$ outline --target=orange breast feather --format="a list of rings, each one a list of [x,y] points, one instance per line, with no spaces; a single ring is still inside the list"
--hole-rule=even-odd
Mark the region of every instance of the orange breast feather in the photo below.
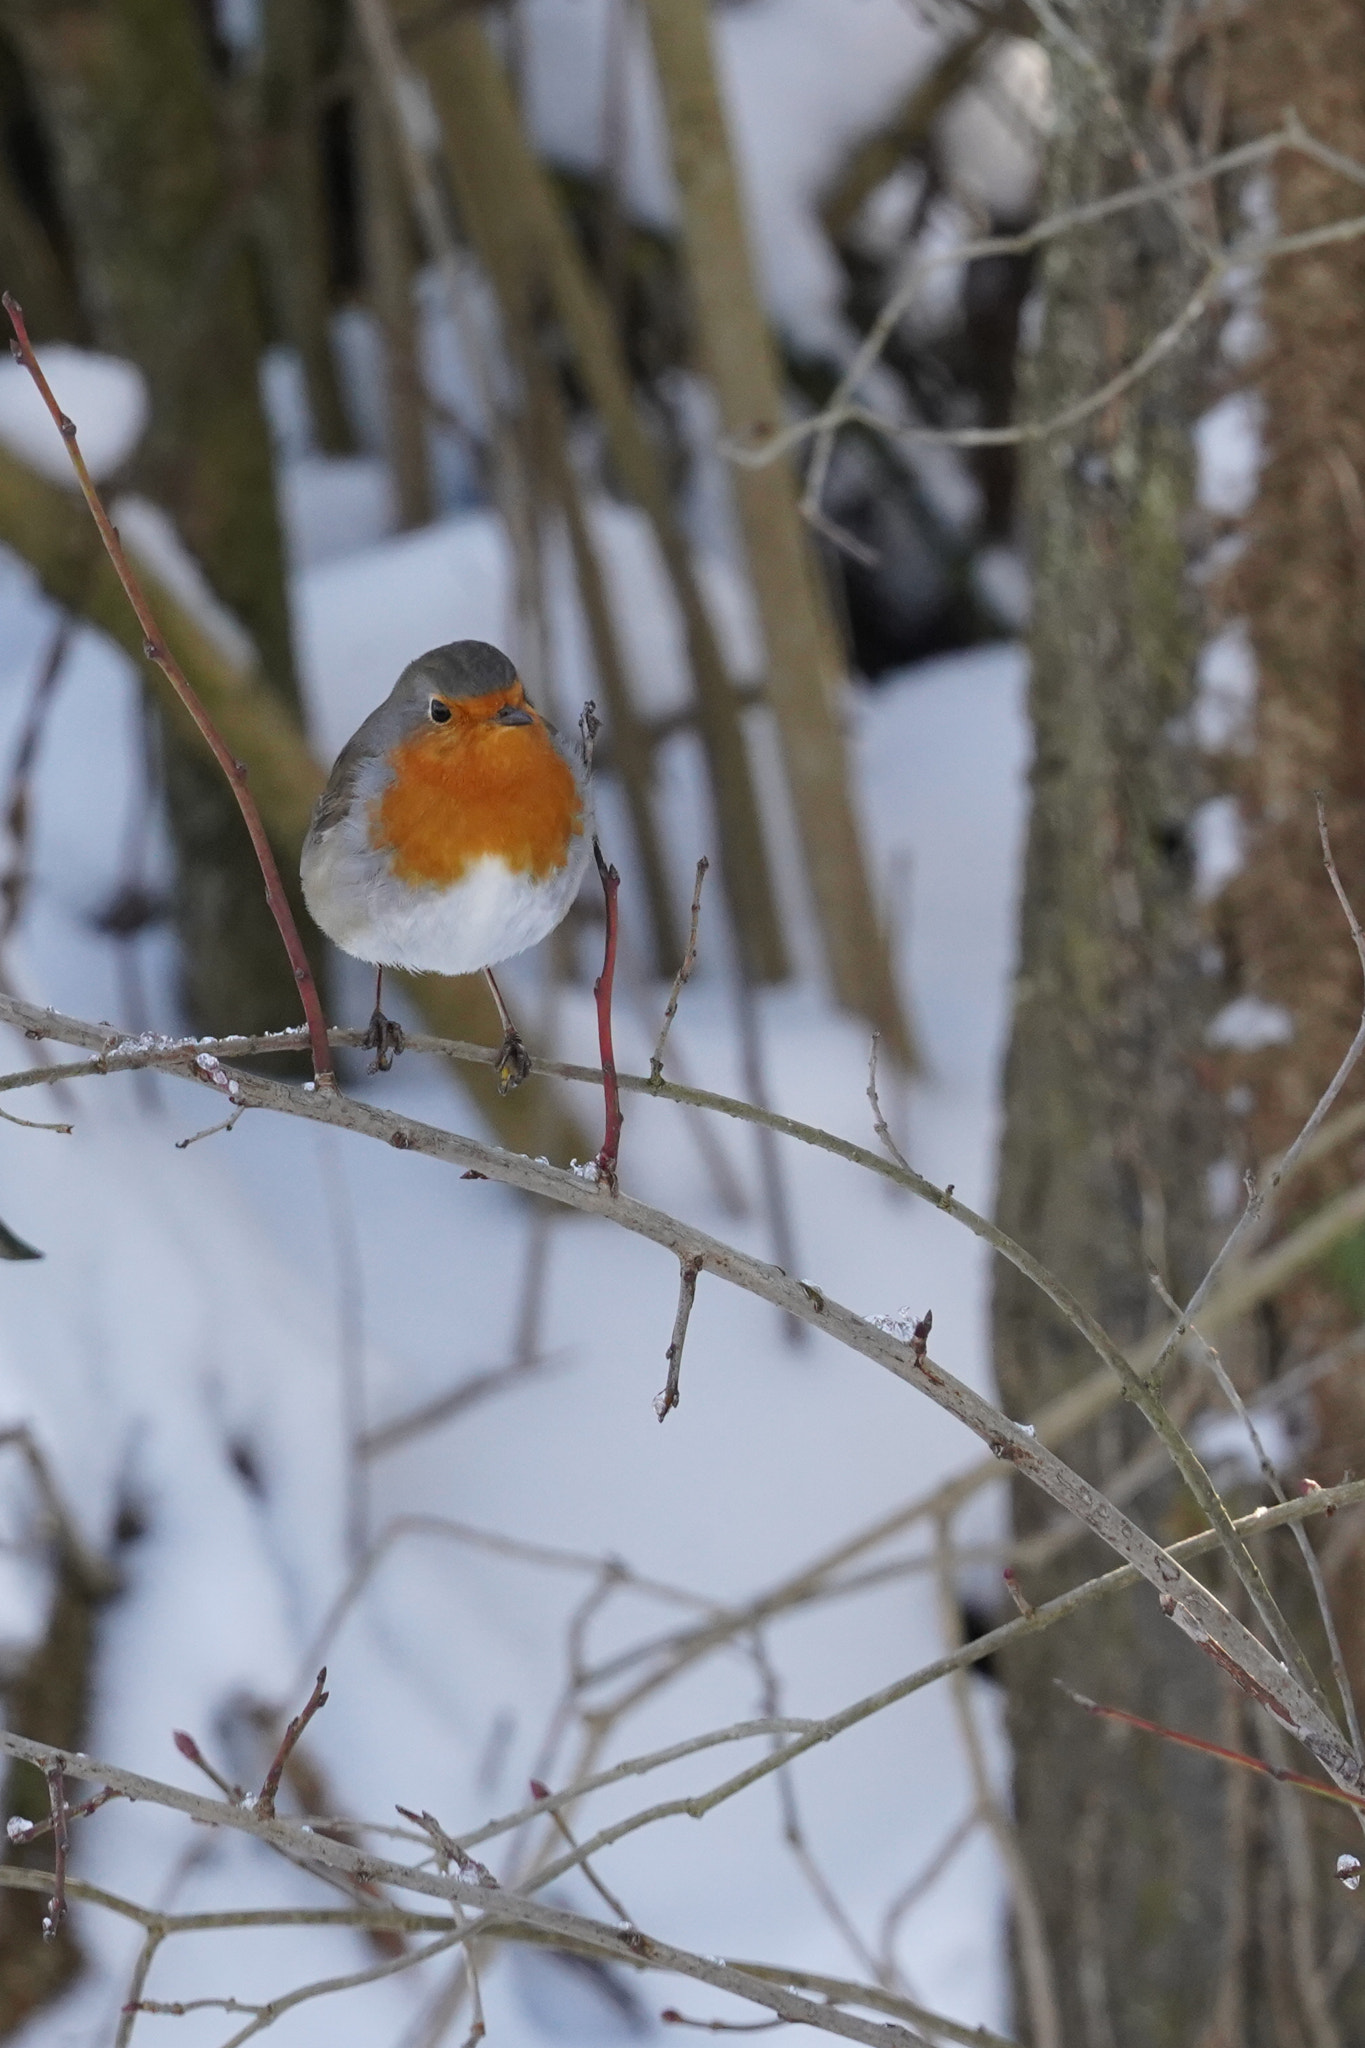
[[[449,886],[460,880],[471,863],[491,854],[515,871],[540,880],[565,864],[571,841],[582,825],[582,808],[573,775],[538,720],[530,726],[499,727],[483,722],[469,722],[458,716],[450,726],[422,727],[392,753],[393,780],[370,806],[371,838],[390,849],[394,875],[417,886]]]

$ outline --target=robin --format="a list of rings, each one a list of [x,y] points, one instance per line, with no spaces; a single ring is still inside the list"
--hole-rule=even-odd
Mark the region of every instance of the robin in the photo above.
[[[402,1047],[402,1030],[381,1012],[384,966],[451,975],[484,971],[505,1032],[496,1070],[500,1092],[507,1093],[525,1079],[531,1064],[490,969],[538,942],[562,921],[576,895],[594,843],[587,762],[528,701],[514,664],[491,644],[470,640],[437,647],[407,665],[386,700],[364,721],[340,753],[311,820],[301,859],[302,893],[316,923],[343,951],[377,966],[375,1009],[365,1041],[385,1071]]]

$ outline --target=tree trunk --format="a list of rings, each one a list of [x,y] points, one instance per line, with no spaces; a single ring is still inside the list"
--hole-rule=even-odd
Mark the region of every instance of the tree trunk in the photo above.
[[[534,299],[548,298],[568,340],[577,371],[601,422],[612,465],[621,486],[650,519],[683,618],[720,840],[722,874],[741,947],[757,980],[777,980],[786,973],[786,955],[736,695],[695,577],[688,546],[673,505],[661,458],[642,420],[606,301],[583,260],[553,187],[524,139],[508,85],[480,22],[459,14],[411,41],[411,55],[427,78],[442,126],[447,162],[468,232],[490,273],[526,276]],[[498,205],[480,204],[489,174],[498,180]]]
[[[260,217],[274,297],[284,333],[300,355],[316,442],[325,453],[350,453],[353,443],[330,338],[330,252],[319,103],[326,23],[317,0],[265,0],[259,115],[267,175],[261,197]]]
[[[868,1019],[903,1066],[913,1065],[913,1047],[872,896],[853,810],[838,702],[845,671],[827,595],[798,507],[793,472],[785,460],[756,468],[736,467],[733,479],[749,570],[767,651],[768,683],[805,862],[835,997]],[[701,354],[715,389],[725,434],[744,445],[777,431],[784,410],[777,356],[757,290],[713,59],[708,0],[647,0],[647,10],[669,129]]]
[[[1190,430],[1202,388],[1203,359],[1191,348],[1073,437],[1041,445],[1025,467],[1036,584],[1031,710],[1036,746],[998,1201],[999,1222],[1061,1276],[1122,1344],[1136,1340],[1162,1312],[1146,1273],[1149,1261],[1183,1300],[1212,1251],[1202,1195],[1219,1136],[1217,1112],[1195,1075],[1209,992],[1192,889],[1189,821],[1199,790],[1194,756],[1179,723],[1190,704],[1195,635],[1181,534],[1191,488]],[[1006,1662],[1018,1829],[1053,1964],[1065,2048],[1209,2048],[1231,1927],[1227,1775],[1221,1766],[1087,1719],[1053,1684],[1058,1674],[1088,1695],[1217,1738],[1222,1691],[1212,1667],[1142,1593],[1089,1610],[1057,1637],[1026,1644]],[[1043,271],[1044,326],[1023,409],[1038,417],[1102,383],[1168,321],[1198,279],[1197,260],[1168,210],[1152,207],[1052,243]],[[1131,183],[1139,146],[1163,160],[1147,111],[1150,57],[1164,13],[1158,0],[1086,0],[1076,25],[1110,75],[1112,100],[1054,44],[1058,112],[1047,208],[1079,203]],[[1081,1341],[1012,1269],[999,1268],[994,1303],[995,1366],[1005,1407],[1024,1418],[1088,1372]],[[1067,1447],[1080,1471],[1100,1486],[1150,1437],[1134,1412],[1123,1407]],[[1028,1598],[1039,1601],[1104,1565],[1088,1542],[1026,1580]],[[1185,1500],[1166,1483],[1140,1497],[1143,1522],[1172,1533]],[[1037,1492],[1016,1490],[1015,1531],[1032,1535],[1051,1519]]]
[[[52,148],[84,306],[95,343],[138,362],[148,378],[152,416],[129,481],[166,508],[216,590],[252,633],[271,684],[291,706],[297,700],[270,446],[257,387],[262,335],[241,207],[232,192],[203,23],[191,0],[4,0],[2,18],[27,66]],[[166,786],[178,855],[177,913],[189,1014],[203,1028],[261,1030],[294,1018],[298,1000],[233,798],[214,770],[167,732]]]
[[[1246,863],[1217,907],[1229,998],[1252,995],[1277,1007],[1289,1035],[1280,1042],[1221,1054],[1218,1083],[1243,1105],[1238,1164],[1274,1156],[1293,1138],[1335,1070],[1360,1020],[1361,965],[1320,859],[1314,796],[1322,795],[1339,872],[1358,913],[1365,909],[1365,242],[1352,241],[1270,265],[1259,291],[1264,343],[1241,377],[1259,401],[1262,466],[1256,496],[1244,522],[1245,551],[1215,595],[1223,618],[1243,620],[1254,659],[1257,689],[1248,732],[1222,763],[1226,788],[1239,798]],[[1231,29],[1229,73],[1236,138],[1266,132],[1291,104],[1312,133],[1357,161],[1365,160],[1365,14],[1355,0],[1307,0],[1289,12],[1267,0],[1253,0]],[[1258,1373],[1268,1379],[1315,1357],[1359,1324],[1365,1307],[1365,1237],[1359,1233],[1283,1294],[1261,1323]],[[1348,1349],[1340,1365],[1317,1381],[1309,1397],[1306,1468],[1324,1484],[1358,1463],[1365,1413],[1359,1349]],[[1365,1571],[1358,1523],[1323,1533],[1318,1547],[1356,1696],[1365,1682]],[[1359,187],[1302,158],[1288,155],[1276,162],[1271,190],[1278,229],[1287,233],[1359,212]],[[1309,1952],[1325,1959],[1351,1926],[1330,1874],[1336,1851],[1355,1845],[1329,1815],[1308,1814],[1309,1866],[1317,1881],[1305,1904]],[[1358,1135],[1315,1164],[1290,1195],[1291,1217],[1365,1178],[1365,1150]],[[1355,1964],[1334,1991],[1341,2040],[1365,2038],[1365,1971]],[[1363,1078],[1358,1072],[1339,1100],[1338,1111],[1360,1113]],[[1259,1872],[1252,1911],[1274,1925],[1274,1905],[1262,1902],[1271,1873]]]

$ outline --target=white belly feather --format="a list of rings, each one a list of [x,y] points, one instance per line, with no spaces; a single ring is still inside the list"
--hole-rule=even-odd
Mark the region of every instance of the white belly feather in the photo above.
[[[588,859],[590,842],[586,832],[572,843],[565,866],[538,880],[488,855],[472,863],[460,881],[447,887],[400,884],[374,856],[331,844],[342,835],[335,830],[311,848],[303,868],[304,897],[318,925],[345,951],[372,964],[449,975],[478,971],[532,947],[559,924],[576,896]]]

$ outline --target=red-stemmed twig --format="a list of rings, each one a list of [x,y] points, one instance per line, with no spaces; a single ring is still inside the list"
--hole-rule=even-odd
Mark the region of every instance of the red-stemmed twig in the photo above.
[[[45,1821],[34,1823],[13,1815],[6,1824],[6,1833],[11,1843],[27,1845],[55,1831],[55,1814]],[[64,1806],[64,1817],[67,1822],[88,1816],[112,1800],[123,1795],[113,1788],[105,1787],[78,1806]]]
[[[202,1771],[219,1790],[234,1804],[240,1804],[245,1796],[241,1788],[230,1783],[205,1757],[194,1737],[184,1730],[172,1730],[173,1740],[180,1754]]]
[[[619,873],[605,862],[598,842],[594,838],[594,854],[604,890],[606,927],[603,970],[594,986],[605,1103],[605,1136],[596,1162],[598,1178],[614,1193],[617,1186],[617,1165],[623,1118],[613,1047],[611,1009],[617,948]]]
[[[52,1763],[45,1772],[49,1796],[54,1853],[53,1890],[42,1925],[43,1940],[49,1942],[55,1940],[66,1916],[67,1908],[65,1884],[67,1855],[69,1843],[68,1818],[64,1777],[60,1763]]]
[[[1210,1755],[1228,1763],[1359,1811],[1365,1809],[1365,1798],[1293,1770],[1272,1765],[1255,1757],[1170,1728],[1122,1709],[1097,1703],[1057,1680],[1060,1689],[1088,1714],[1128,1725],[1172,1743]]]
[[[275,1813],[275,1801],[283,1773],[289,1758],[310,1721],[327,1701],[328,1695],[324,1688],[327,1674],[325,1665],[318,1673],[312,1693],[300,1713],[289,1722],[254,1805],[255,1813],[271,1819]]]
[[[666,1386],[654,1400],[655,1412],[661,1424],[678,1404],[680,1397],[680,1373],[686,1334],[703,1260],[694,1256],[680,1261],[679,1297],[671,1339],[666,1353],[667,1369]]]
[[[195,723],[225,775],[237,801],[262,874],[267,902],[277,925],[300,993],[307,1024],[317,1087],[335,1089],[335,1076],[318,989],[282,884],[276,860],[258,810],[247,784],[247,769],[226,746],[167,645],[91,477],[78,444],[76,425],[61,409],[35,356],[21,306],[8,291],[0,297],[14,330],[13,354],[33,380],[64,441],[82,492],[112,564],[143,631],[145,656],[162,671]]]

